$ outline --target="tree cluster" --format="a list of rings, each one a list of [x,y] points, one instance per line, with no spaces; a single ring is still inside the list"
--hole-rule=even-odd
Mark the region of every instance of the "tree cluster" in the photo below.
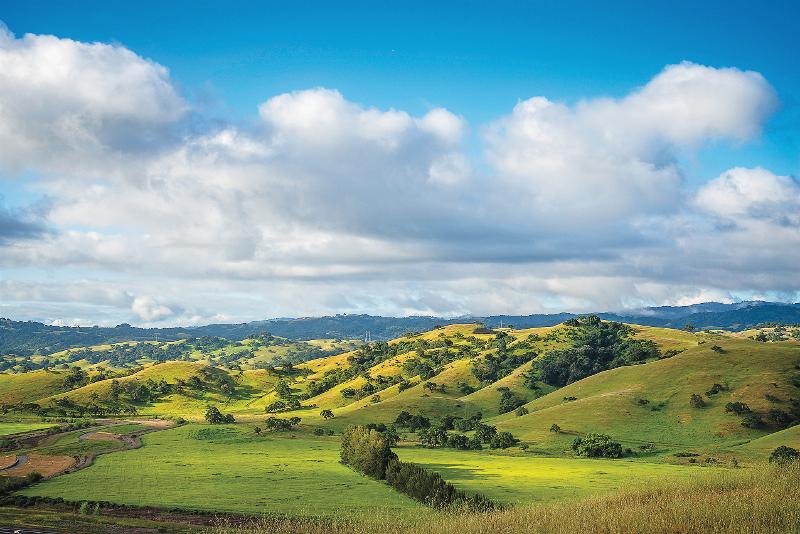
[[[570,320],[566,324],[573,327],[570,332],[573,342],[573,347],[549,352],[536,362],[535,366],[542,381],[553,386],[560,387],[612,368],[640,363],[660,356],[656,344],[649,340],[631,339],[632,329],[623,323],[602,321],[596,316],[587,316]]]

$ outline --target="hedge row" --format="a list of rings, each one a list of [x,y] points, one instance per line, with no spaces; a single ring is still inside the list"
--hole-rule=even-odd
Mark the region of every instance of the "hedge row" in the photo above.
[[[364,474],[377,480],[384,480],[392,487],[419,501],[436,508],[458,507],[478,511],[488,511],[498,507],[494,502],[480,495],[468,495],[459,491],[452,485],[444,481],[438,473],[428,471],[416,464],[400,461],[392,451],[388,439],[376,430],[360,426],[351,426],[346,427],[342,437],[341,448],[341,459],[343,463]]]

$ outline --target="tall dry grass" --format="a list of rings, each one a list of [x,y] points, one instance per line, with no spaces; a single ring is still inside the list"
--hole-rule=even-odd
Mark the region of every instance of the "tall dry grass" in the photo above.
[[[483,514],[441,513],[431,520],[417,521],[412,518],[378,515],[354,521],[260,518],[248,525],[230,526],[221,525],[212,531],[216,534],[317,533],[418,533],[443,534],[588,533],[800,533],[800,464],[781,468],[766,466],[712,473],[705,473],[698,469],[698,478],[686,481],[665,481],[657,486],[633,488],[613,494],[563,503],[519,506],[502,511]]]

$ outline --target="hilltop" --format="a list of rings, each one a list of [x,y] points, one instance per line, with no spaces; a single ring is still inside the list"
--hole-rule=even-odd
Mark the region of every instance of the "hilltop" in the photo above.
[[[336,339],[361,339],[368,333],[373,340],[387,340],[397,338],[408,332],[425,332],[435,327],[468,322],[479,322],[491,328],[512,325],[517,328],[528,328],[554,326],[577,316],[571,312],[554,314],[504,315],[449,318],[426,316],[396,317],[344,314],[335,316],[274,319],[235,324],[215,324],[193,327],[141,328],[122,323],[114,327],[53,326],[37,322],[0,319],[0,354],[11,354],[21,356],[52,353],[70,348],[133,341],[174,341],[208,336],[237,341],[265,333],[293,340]],[[711,302],[686,306],[660,306],[621,312],[597,313],[602,319],[652,326],[671,328],[720,329],[740,331],[766,324],[800,324],[800,304],[792,304],[752,301],[729,304]]]

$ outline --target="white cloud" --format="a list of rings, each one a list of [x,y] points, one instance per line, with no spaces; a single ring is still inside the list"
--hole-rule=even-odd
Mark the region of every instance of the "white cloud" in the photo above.
[[[800,183],[788,176],[778,176],[763,168],[733,168],[703,186],[697,194],[696,203],[701,209],[713,215],[732,220],[740,220],[744,218],[767,219],[783,224],[800,226]]]
[[[171,82],[167,68],[142,58],[124,47],[99,43],[84,43],[52,36],[27,34],[18,39],[0,24],[0,163],[8,167],[22,169],[35,166],[37,170],[54,170],[75,175],[86,168],[109,170],[127,153],[138,153],[145,149],[152,149],[169,138],[167,129],[186,115],[188,107]]]
[[[136,296],[131,305],[131,309],[138,318],[148,323],[161,321],[171,317],[176,314],[171,308],[159,302],[154,298],[147,296]]]
[[[676,302],[740,292],[797,291],[798,182],[762,169],[732,169],[695,192],[685,189],[682,156],[713,140],[740,143],[756,135],[776,103],[774,91],[758,73],[685,64],[669,66],[643,86],[618,99],[594,98],[570,106],[541,96],[525,100],[481,130],[487,159],[472,157],[461,146],[470,129],[462,117],[438,107],[418,117],[398,109],[378,109],[350,101],[337,91],[319,87],[265,98],[253,123],[212,124],[200,120],[192,130],[182,128],[190,110],[165,68],[120,46],[0,32],[0,174],[29,169],[40,174],[33,186],[51,199],[46,221],[54,230],[20,237],[16,219],[0,215],[0,234],[9,234],[0,254],[0,269],[15,279],[0,286],[1,309],[26,310],[51,320],[93,317],[150,324],[185,323],[348,311],[394,313],[520,313],[571,309],[583,311]],[[59,273],[64,294],[29,273],[42,269]]]
[[[744,140],[756,134],[776,103],[774,91],[759,74],[731,69],[717,69],[685,62],[667,67],[643,87],[618,100],[606,98],[586,100],[572,107],[539,96],[520,102],[509,116],[497,120],[487,128],[488,157],[495,167],[502,183],[527,200],[534,211],[586,222],[598,220],[605,222],[621,217],[667,211],[680,202],[682,172],[677,162],[681,150],[690,149],[716,139]]]

